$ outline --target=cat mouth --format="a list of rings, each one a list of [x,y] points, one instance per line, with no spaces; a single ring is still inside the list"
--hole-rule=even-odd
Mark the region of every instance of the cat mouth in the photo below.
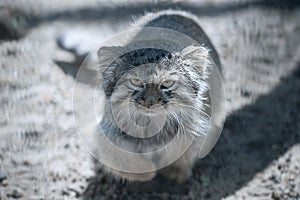
[[[167,106],[165,105],[156,104],[149,106],[147,106],[147,107],[137,103],[135,103],[135,107],[140,111],[147,114],[155,114],[163,112]]]

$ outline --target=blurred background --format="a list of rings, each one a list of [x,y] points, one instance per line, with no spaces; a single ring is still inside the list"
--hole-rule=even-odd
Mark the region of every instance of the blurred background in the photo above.
[[[54,0],[50,1],[22,0],[0,0],[0,187],[0,199],[184,199],[300,199],[300,2],[295,0],[282,1],[278,0],[203,0],[173,1],[113,0],[109,1],[95,0]],[[220,56],[226,92],[227,119],[221,137],[212,152],[194,165],[192,178],[185,183],[180,185],[160,177],[145,183],[131,183],[124,181],[116,181],[100,170],[95,171],[90,157],[78,139],[73,115],[83,117],[85,113],[74,113],[72,107],[72,94],[77,70],[87,54],[97,45],[120,32],[129,30],[136,19],[148,12],[153,12],[166,9],[183,10],[192,13],[199,17],[199,23],[210,38]],[[79,83],[83,97],[91,88],[83,83]]]

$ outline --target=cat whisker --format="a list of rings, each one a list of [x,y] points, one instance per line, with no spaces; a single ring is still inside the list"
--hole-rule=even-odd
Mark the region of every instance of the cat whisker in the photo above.
[[[186,140],[186,129],[184,125],[183,127],[183,122],[180,120],[179,119],[178,115],[176,113],[172,112],[169,113],[173,116],[177,123],[179,130],[182,130],[177,132],[180,133],[176,135],[178,136],[177,137],[181,136],[179,134],[184,134]]]
[[[196,110],[200,112],[200,114],[202,114],[209,118],[210,118],[210,115],[205,112],[205,111],[198,108],[197,107],[184,104],[182,104],[178,102],[172,104],[175,105],[176,105],[180,107],[186,107],[190,108],[194,110]]]

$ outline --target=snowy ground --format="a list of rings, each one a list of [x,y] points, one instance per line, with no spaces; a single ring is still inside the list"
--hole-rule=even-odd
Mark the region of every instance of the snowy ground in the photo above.
[[[188,199],[285,199],[296,200],[300,199],[300,44],[300,5],[293,1],[263,1],[227,0],[175,2],[167,1],[160,3],[146,3],[142,1],[113,1],[109,3],[95,0],[82,1],[78,0],[56,1],[17,0],[4,2],[0,1],[0,95],[0,199]],[[100,43],[117,33],[128,29],[128,24],[132,22],[132,16],[140,16],[147,11],[171,8],[187,10],[199,16],[203,29],[207,32],[220,55],[223,66],[224,81],[227,95],[226,103],[228,115],[221,137],[214,149],[207,157],[198,161],[193,170],[193,177],[185,183],[180,185],[160,177],[150,182],[144,183],[117,182],[100,171],[95,172],[89,155],[81,144],[77,136],[73,115],[82,117],[85,113],[72,113],[72,91],[74,83],[74,74],[82,59],[78,54],[92,48],[94,37]],[[65,41],[75,54],[61,49],[56,40],[63,36],[67,37]],[[80,88],[83,97],[92,89],[81,83]],[[14,11],[7,12],[8,7],[21,10],[22,14]],[[13,31],[9,35],[3,23]],[[20,25],[14,27],[15,22]]]

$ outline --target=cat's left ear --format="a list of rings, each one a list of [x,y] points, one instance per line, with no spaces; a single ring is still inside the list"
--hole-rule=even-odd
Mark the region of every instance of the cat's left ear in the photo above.
[[[208,69],[213,63],[213,62],[209,53],[209,49],[203,46],[196,46],[192,45],[183,49],[180,53],[183,59],[188,61],[192,63],[197,69],[203,75],[207,74],[208,70]]]
[[[101,47],[98,51],[98,59],[100,66],[101,69],[105,69],[106,68],[114,61],[118,58],[124,53],[126,49],[124,47],[118,46],[113,46],[109,47],[107,46],[103,46],[105,47]]]

